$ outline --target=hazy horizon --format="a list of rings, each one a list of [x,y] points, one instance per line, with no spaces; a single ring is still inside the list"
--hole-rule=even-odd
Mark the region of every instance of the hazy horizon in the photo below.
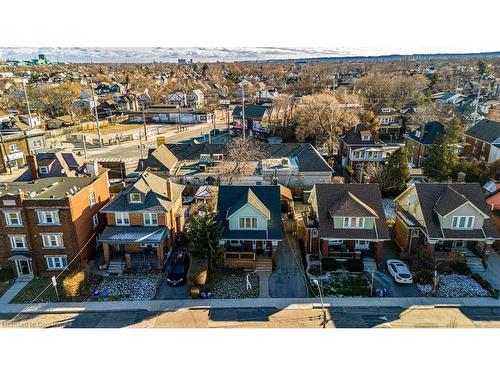
[[[431,49],[424,51],[399,48],[351,48],[277,47],[243,47],[235,48],[227,47],[143,47],[58,47],[0,47],[0,60],[30,60],[42,53],[46,55],[49,60],[55,62],[62,62],[85,63],[89,62],[100,63],[127,63],[174,62],[181,58],[191,59],[195,62],[214,62],[219,61],[223,62],[261,60],[333,57],[380,56],[398,54],[404,55],[421,54],[498,52],[496,51],[461,50],[442,48],[444,49]]]

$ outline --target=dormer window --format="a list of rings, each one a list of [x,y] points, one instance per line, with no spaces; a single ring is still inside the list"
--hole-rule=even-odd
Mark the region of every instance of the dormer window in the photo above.
[[[364,218],[362,217],[344,217],[343,226],[345,228],[364,228]]]
[[[132,193],[128,196],[130,196],[130,202],[133,203],[140,203],[142,202],[141,198],[141,194],[137,193]]]
[[[452,228],[455,229],[471,229],[473,228],[474,220],[474,216],[453,216],[452,223]]]
[[[39,173],[42,174],[48,174],[49,172],[49,168],[46,166],[40,166],[39,169]]]
[[[369,141],[370,138],[369,135],[362,135],[362,137],[361,137],[363,141]]]
[[[382,112],[386,113],[390,112],[390,108],[384,107],[383,109],[382,107]]]

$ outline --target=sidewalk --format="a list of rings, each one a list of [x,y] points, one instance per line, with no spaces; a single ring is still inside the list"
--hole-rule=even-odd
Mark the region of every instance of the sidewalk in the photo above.
[[[5,304],[8,304],[20,291],[31,281],[20,280],[16,280],[10,287],[0,298],[0,312],[1,310],[1,306]]]
[[[125,311],[148,311],[153,312],[172,311],[184,308],[249,308],[270,307],[278,309],[304,309],[319,308],[321,304],[319,298],[250,298],[248,299],[223,299],[201,300],[201,299],[133,301],[66,303],[48,303],[34,304],[30,306],[26,304],[0,304],[0,313],[63,313]],[[429,298],[420,297],[416,298],[324,298],[325,307],[398,307],[406,309],[412,306],[432,306],[439,305],[471,307],[500,307],[500,301],[492,298]]]

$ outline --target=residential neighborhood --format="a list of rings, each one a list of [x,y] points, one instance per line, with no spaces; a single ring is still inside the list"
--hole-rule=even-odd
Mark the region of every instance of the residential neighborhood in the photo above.
[[[468,300],[494,304],[500,293],[500,179],[499,56],[485,56],[376,61],[364,58],[349,61],[248,63],[199,63],[184,59],[179,62],[147,64],[59,64],[43,53],[34,61],[0,61],[0,277],[0,308],[49,303],[76,303],[87,307],[161,303],[172,304],[226,303],[230,306],[273,306],[283,299],[306,301],[393,301],[404,298],[431,304]],[[318,318],[318,324],[328,325],[328,318]]]

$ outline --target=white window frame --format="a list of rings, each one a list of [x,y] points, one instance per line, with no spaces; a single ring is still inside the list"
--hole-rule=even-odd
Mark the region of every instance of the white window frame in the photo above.
[[[130,203],[142,203],[142,201],[141,194],[139,193],[131,193],[129,194],[130,198]],[[140,200],[135,200],[133,199],[134,195],[136,198],[138,195],[139,199]]]
[[[144,226],[158,226],[158,217],[157,213],[143,213],[143,218]]]
[[[343,228],[350,229],[363,229],[364,227],[365,222],[365,218],[363,217],[344,217],[343,220]]]
[[[360,138],[362,138],[362,141],[369,141],[370,139],[371,138],[367,135],[364,135]]]
[[[21,227],[24,225],[23,224],[20,211],[4,211],[4,214],[7,228],[8,227]],[[9,216],[14,214],[16,216],[15,220],[17,220],[17,223],[13,223],[11,217]]]
[[[473,229],[474,227],[475,217],[473,216],[453,216],[452,219],[451,228],[454,229],[460,229],[458,230],[467,229]],[[463,218],[463,226],[461,226],[461,222]]]
[[[48,174],[49,172],[49,168],[46,166],[39,166],[39,173],[42,174]]]
[[[57,210],[39,210],[41,211],[37,211],[38,221],[38,225],[59,225],[60,223],[58,212]],[[51,222],[47,221],[47,217],[51,216],[49,217],[51,217],[53,221]]]
[[[115,225],[120,226],[130,226],[130,222],[129,213],[127,212],[115,212]]]
[[[12,143],[14,144],[9,145],[9,149],[10,153],[20,152],[21,150],[18,144],[16,143]]]
[[[22,234],[17,234],[15,235],[9,235],[9,238],[11,246],[11,250],[27,249],[26,239],[26,235]],[[18,243],[17,239],[21,239],[22,245],[21,247],[16,244]]]
[[[96,212],[92,217],[92,229],[96,229],[98,227],[99,223],[98,215]]]
[[[90,191],[89,196],[89,201],[90,207],[93,207],[95,205],[96,201],[95,193],[94,191]]]
[[[258,221],[257,217],[240,217],[238,221],[239,228],[242,229],[257,229],[258,227]]]
[[[55,256],[50,255],[52,256],[45,256],[46,260],[47,268],[49,270],[60,270],[67,269],[67,256],[63,255]],[[55,263],[56,259],[59,264],[57,267]]]
[[[328,242],[329,245],[334,245],[332,246],[343,244],[343,240],[335,239],[329,239]]]
[[[48,249],[51,248],[64,248],[63,234],[61,233],[44,233],[42,234],[41,234],[43,245],[43,247]],[[54,245],[53,240],[55,240],[55,244]]]

